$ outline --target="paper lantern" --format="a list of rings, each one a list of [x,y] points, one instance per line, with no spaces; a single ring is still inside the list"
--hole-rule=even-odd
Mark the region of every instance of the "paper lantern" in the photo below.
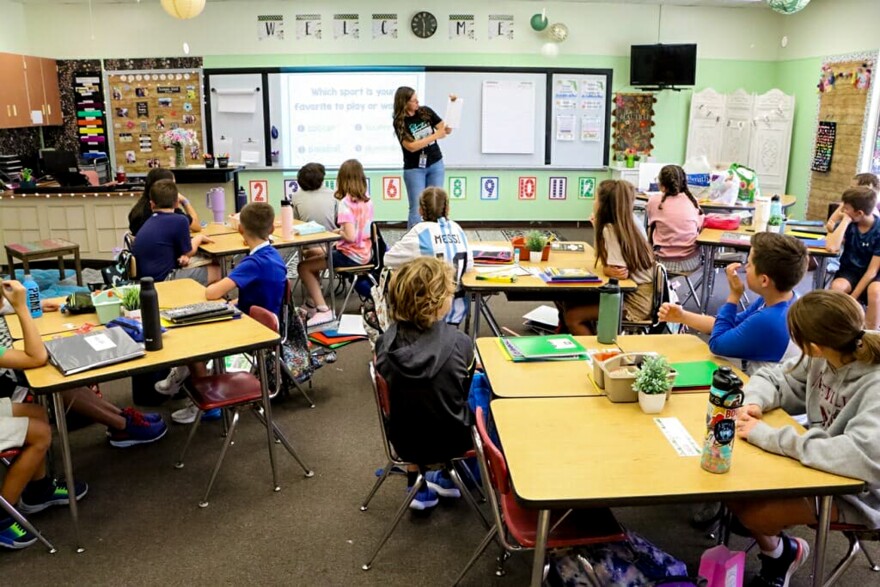
[[[782,14],[792,14],[801,10],[809,4],[810,0],[767,0],[769,7],[773,10]]]
[[[530,21],[530,25],[533,30],[538,32],[542,31],[548,27],[549,21],[544,11],[543,13],[537,13],[532,16]]]
[[[557,42],[562,42],[566,40],[568,36],[569,31],[566,25],[562,23],[554,23],[550,28],[548,32],[551,39]]]
[[[179,19],[189,19],[198,16],[203,10],[207,0],[161,0],[161,4],[164,10],[170,15]]]
[[[549,58],[554,58],[558,56],[559,52],[559,44],[551,42],[548,42],[543,44],[540,51],[542,56]]]

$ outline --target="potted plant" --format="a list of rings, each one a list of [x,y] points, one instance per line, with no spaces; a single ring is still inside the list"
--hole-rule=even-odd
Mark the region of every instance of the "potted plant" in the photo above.
[[[128,318],[139,320],[141,319],[140,298],[140,287],[136,285],[132,285],[114,290],[121,302],[123,310],[123,315]]]
[[[782,231],[784,219],[782,215],[774,215],[769,218],[767,232],[781,233]]]
[[[632,148],[626,148],[625,154],[626,168],[634,168],[636,163],[640,158],[637,151]]]
[[[655,414],[662,411],[666,401],[668,393],[671,389],[674,377],[671,367],[664,356],[646,356],[641,364],[632,386],[634,390],[638,392],[638,401],[643,412],[647,414]]]
[[[209,153],[204,153],[203,156],[204,163],[206,168],[214,168],[215,164],[215,159],[213,155]]]
[[[217,166],[220,168],[227,168],[229,163],[229,153],[225,153],[217,155]]]
[[[533,263],[540,262],[542,259],[544,248],[547,244],[547,239],[545,235],[539,231],[531,231],[526,235],[525,244],[529,252],[529,261]]]
[[[20,187],[27,188],[31,188],[36,187],[36,182],[33,176],[33,171],[29,168],[23,168],[21,171],[21,178],[19,183]]]

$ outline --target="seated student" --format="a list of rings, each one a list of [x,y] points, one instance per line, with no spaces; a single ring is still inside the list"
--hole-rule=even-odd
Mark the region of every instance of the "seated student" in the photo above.
[[[419,213],[423,220],[414,226],[385,253],[384,262],[387,267],[394,269],[411,260],[420,256],[428,256],[441,259],[453,267],[456,286],[456,291],[451,312],[444,318],[447,323],[457,325],[467,316],[468,304],[460,284],[463,274],[473,266],[473,255],[469,249],[465,233],[457,223],[448,219],[449,211],[449,198],[445,191],[438,187],[428,187],[422,192],[419,202]]]
[[[842,245],[843,250],[840,259],[840,267],[831,284],[831,289],[849,294],[855,299],[867,305],[866,324],[868,329],[875,330],[880,326],[880,223],[874,213],[877,197],[876,193],[869,187],[849,188],[843,195],[843,208],[845,216],[838,227],[826,237],[826,248],[832,252],[839,252]]]
[[[152,187],[157,181],[164,180],[174,181],[174,175],[169,169],[161,168],[153,168],[147,174],[142,195],[129,212],[129,230],[132,235],[136,235],[145,222],[154,214],[150,204],[150,192]],[[201,224],[197,213],[187,198],[178,193],[178,199],[174,212],[186,216],[189,223],[190,231],[196,233],[201,231]]]
[[[237,307],[244,313],[248,313],[252,306],[259,306],[280,316],[282,303],[287,283],[287,269],[279,253],[268,240],[274,229],[274,210],[271,204],[254,202],[246,205],[240,212],[239,232],[249,247],[249,254],[239,262],[228,276],[209,286],[206,291],[206,298],[211,301],[223,298],[234,289],[238,289]],[[174,396],[190,372],[197,377],[208,375],[205,363],[195,363],[188,366],[180,366],[173,368],[167,378],[154,384],[157,392]],[[192,423],[198,411],[193,404],[172,414],[172,420],[178,423]],[[206,419],[210,419],[220,412],[212,412]]]
[[[649,319],[652,307],[654,258],[651,248],[642,232],[636,227],[632,212],[635,198],[633,186],[628,182],[619,180],[604,180],[599,186],[593,212],[594,235],[597,265],[601,262],[605,276],[622,280],[631,278],[637,285],[637,291],[625,293],[623,307],[625,320],[640,321]],[[576,335],[594,335],[592,326],[598,319],[598,300],[594,302],[568,301],[564,304],[564,322],[570,333]]]
[[[745,311],[736,312],[745,287],[737,273],[741,267],[741,263],[731,263],[726,270],[730,292],[726,301],[719,309],[716,317],[686,311],[679,305],[664,303],[659,310],[660,321],[683,324],[699,332],[710,335],[709,346],[713,354],[748,361],[749,374],[768,363],[776,363],[797,354],[797,349],[792,345],[786,323],[786,315],[796,296],[793,290],[805,275],[808,261],[807,248],[799,239],[774,233],[762,232],[751,236],[751,247],[745,269],[746,285],[759,296]]]
[[[163,281],[167,279],[191,278],[205,285],[215,282],[220,276],[219,267],[214,264],[192,268],[187,267],[201,244],[214,242],[206,235],[200,234],[191,237],[188,223],[185,217],[174,212],[178,196],[176,184],[169,180],[159,180],[151,187],[150,204],[154,213],[144,224],[139,231],[133,247],[133,253],[136,261],[138,277],[151,277],[156,281]]]
[[[794,303],[787,315],[792,338],[803,353],[799,359],[758,371],[745,386],[745,402],[736,423],[737,436],[767,451],[797,459],[806,466],[865,481],[868,487],[859,494],[834,496],[830,521],[880,528],[880,405],[880,333],[865,331],[861,306],[842,292],[818,290],[808,293]],[[809,553],[807,541],[783,533],[786,527],[818,523],[818,497],[780,498],[749,499],[728,503],[728,507],[754,536],[762,552],[759,585],[782,586],[805,561]],[[791,414],[807,414],[810,425],[803,435],[790,426],[775,428],[762,421],[762,414],[779,407]]]
[[[678,273],[692,273],[701,265],[700,251],[696,241],[702,227],[704,215],[696,199],[690,192],[687,186],[687,178],[682,168],[675,165],[667,165],[662,168],[658,176],[660,193],[650,197],[647,204],[648,222],[652,232],[652,240],[655,258],[662,263],[668,271]]]
[[[65,505],[69,503],[68,489],[64,483],[47,476],[45,459],[52,435],[45,409],[36,405],[13,404],[9,398],[0,398],[0,451],[21,447],[21,452],[6,472],[0,488],[0,494],[10,503],[17,506],[25,514],[38,512],[55,505]],[[10,302],[20,320],[24,342],[24,350],[8,349],[0,345],[0,368],[13,369],[27,369],[42,366],[49,358],[39,333],[27,307],[25,288],[18,281],[4,281],[2,285],[2,296]],[[36,542],[36,536],[25,530],[2,511],[0,515],[0,546],[12,549],[24,548]],[[76,483],[75,494],[77,499],[84,497],[88,491],[87,483]]]
[[[329,231],[336,230],[337,204],[333,191],[324,186],[325,170],[324,165],[313,162],[305,164],[297,173],[297,180],[300,190],[293,195],[292,203],[294,218],[306,222],[312,221],[322,225]]]
[[[373,219],[373,204],[367,191],[366,179],[362,165],[358,160],[350,159],[342,164],[337,175],[337,187],[334,198],[339,199],[337,217],[338,231],[342,236],[333,253],[333,262],[335,267],[349,267],[368,264],[372,256],[371,226]],[[320,274],[328,265],[323,255],[315,255],[304,259],[299,264],[297,269],[308,295],[303,308],[307,315],[307,326],[312,327],[332,321],[335,317],[326,303],[321,289]]]
[[[862,186],[871,188],[876,193],[880,196],[880,179],[874,173],[858,173],[851,179],[850,187],[860,187]],[[828,232],[832,232],[837,226],[846,216],[843,210],[843,203],[841,203],[828,219],[826,223],[826,228]]]
[[[474,349],[469,337],[442,320],[450,310],[455,289],[452,271],[443,261],[430,257],[419,257],[398,268],[392,275],[386,298],[393,323],[378,339],[376,347],[376,368],[389,385],[390,409],[388,431],[389,439],[402,459],[420,465],[443,463],[460,456],[472,447],[470,432],[472,418],[468,403],[468,394],[475,366]],[[427,487],[418,493],[409,507],[419,510],[435,507],[439,497],[460,497],[459,491],[443,470],[426,472]],[[407,472],[410,491],[418,475],[417,466]]]

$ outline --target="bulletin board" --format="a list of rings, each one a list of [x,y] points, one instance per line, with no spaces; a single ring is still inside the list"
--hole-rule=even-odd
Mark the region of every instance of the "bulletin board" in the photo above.
[[[111,156],[115,170],[123,167],[128,175],[145,175],[153,167],[174,167],[174,151],[163,147],[159,141],[160,135],[165,131],[180,127],[195,131],[201,144],[205,138],[201,70],[192,69],[186,70],[167,70],[115,71],[105,73],[105,90],[110,134]],[[185,149],[185,156],[188,164],[201,164],[201,150],[198,146]]]

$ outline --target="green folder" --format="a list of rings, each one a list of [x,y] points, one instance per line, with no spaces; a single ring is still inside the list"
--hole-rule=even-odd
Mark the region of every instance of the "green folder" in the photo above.
[[[531,336],[509,337],[500,339],[503,346],[514,362],[552,360],[573,360],[586,358],[588,351],[570,335]]]
[[[711,386],[713,375],[715,371],[719,366],[715,363],[708,360],[700,361],[671,363],[671,367],[677,371],[677,375],[672,388],[707,388]]]

